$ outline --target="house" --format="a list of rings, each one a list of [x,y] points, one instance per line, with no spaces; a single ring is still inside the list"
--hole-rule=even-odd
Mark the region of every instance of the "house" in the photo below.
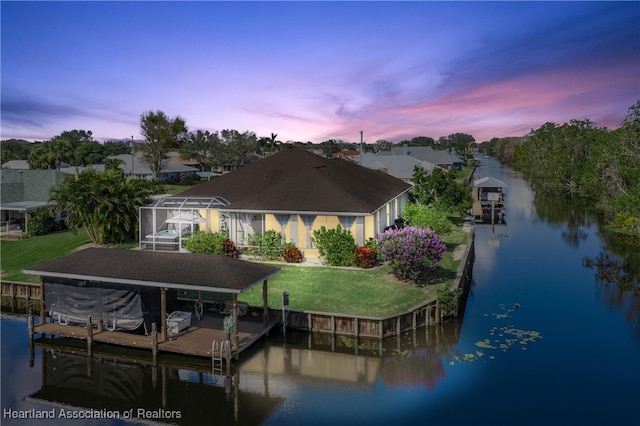
[[[19,170],[30,170],[31,168],[27,160],[11,160],[2,164],[2,169]],[[77,173],[77,168],[61,161],[59,171],[63,172],[67,174],[73,174]]]
[[[405,146],[392,148],[392,154],[398,156],[407,155],[422,161],[426,161],[434,164],[447,170],[452,169],[461,170],[464,162],[461,158],[444,150],[435,150],[429,146]]]
[[[332,155],[332,158],[346,158],[360,155],[360,151],[353,149],[349,150],[344,150],[337,152]]]
[[[121,155],[110,156],[107,158],[120,160],[119,168],[123,170],[125,174],[139,178],[148,179],[153,179],[153,174],[148,164],[139,156],[135,156],[128,154],[119,154]],[[194,167],[166,160],[162,162],[159,177],[161,181],[179,183],[184,179],[196,174],[200,170]],[[104,171],[104,163],[92,166],[98,171]]]
[[[362,156],[358,153],[355,155],[349,155],[344,158],[371,169],[384,172],[411,184],[415,167],[420,167],[425,171],[427,175],[431,174],[433,170],[440,167],[427,161],[422,161],[410,156],[400,155],[396,156],[386,155],[380,155],[372,153],[366,153]]]
[[[49,202],[50,192],[53,187],[62,183],[66,175],[64,172],[51,169],[41,170],[23,170],[3,168],[1,173],[0,196],[0,232],[7,232],[18,229],[28,233],[28,212],[29,212],[55,205]]]
[[[186,212],[199,219],[194,223],[182,222],[177,225],[177,248],[182,246],[182,229],[195,229],[227,233],[238,246],[247,246],[253,233],[261,234],[268,230],[279,231],[287,242],[292,242],[310,258],[319,258],[318,250],[312,244],[313,232],[323,226],[331,230],[339,224],[353,234],[357,245],[362,245],[395,222],[408,202],[408,195],[411,185],[395,177],[340,159],[328,159],[303,150],[287,150],[252,163],[234,171],[157,202],[153,206],[143,207],[140,212],[140,242],[147,248],[154,248],[155,244],[146,244],[163,223]]]
[[[109,156],[108,159],[115,159],[119,161],[119,168],[123,170],[126,175],[146,179],[153,179],[153,174],[148,164],[139,156],[134,156],[130,154],[121,154],[119,155]],[[161,165],[159,179],[166,182],[173,182],[178,183],[185,179],[199,172],[198,168],[183,164],[177,161],[164,160]],[[87,166],[71,166],[65,163],[61,163],[60,171],[69,174],[76,174],[90,167],[99,172],[103,172],[106,168],[104,163],[95,164]],[[29,170],[29,163],[25,160],[11,160],[2,165],[2,169],[21,170]]]

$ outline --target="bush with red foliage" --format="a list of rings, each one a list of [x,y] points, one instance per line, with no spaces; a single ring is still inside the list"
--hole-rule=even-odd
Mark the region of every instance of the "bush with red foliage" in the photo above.
[[[223,244],[223,251],[225,255],[233,258],[238,258],[239,254],[239,251],[235,245],[235,244],[231,239],[227,238]]]
[[[283,257],[286,263],[301,263],[303,258],[302,253],[297,247],[291,245],[286,247],[283,254]]]
[[[355,254],[355,265],[360,268],[371,268],[377,265],[378,262],[376,250],[374,248],[366,247],[357,247]]]

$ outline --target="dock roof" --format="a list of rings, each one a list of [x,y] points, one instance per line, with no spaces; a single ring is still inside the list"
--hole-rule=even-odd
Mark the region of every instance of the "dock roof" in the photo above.
[[[508,187],[506,183],[498,179],[491,177],[483,177],[474,181],[473,188],[487,188],[492,187],[497,188],[501,187],[504,188]]]
[[[217,255],[133,250],[106,248],[88,248],[63,257],[27,268],[23,273],[51,277],[167,288],[196,290],[226,293],[241,293],[264,281],[281,271],[281,268]]]

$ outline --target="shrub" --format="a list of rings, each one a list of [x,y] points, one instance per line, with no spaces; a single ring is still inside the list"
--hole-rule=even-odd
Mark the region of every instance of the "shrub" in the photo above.
[[[253,234],[250,238],[251,252],[259,255],[263,260],[274,260],[282,258],[284,250],[282,243],[282,234],[272,230],[267,230],[263,235],[257,234]]]
[[[440,313],[441,319],[448,315],[452,313],[457,304],[462,291],[460,288],[453,290],[450,284],[447,284],[446,286],[437,290],[437,302],[440,309]]]
[[[333,266],[350,266],[354,264],[355,250],[356,247],[354,239],[349,230],[343,229],[339,223],[336,228],[327,230],[323,225],[319,230],[314,231],[313,243],[318,247],[320,256],[324,258],[327,264]]]
[[[199,231],[190,235],[185,242],[185,248],[192,253],[199,253],[221,255],[226,255],[231,250],[233,250],[229,245],[228,241],[230,241],[225,234]],[[232,241],[233,248],[236,248]]]
[[[56,224],[54,220],[54,212],[50,209],[40,209],[28,213],[28,231],[30,235],[34,236],[38,236],[48,234],[56,229]]]
[[[377,263],[377,253],[375,249],[370,247],[357,247],[355,254],[355,265],[360,268],[364,268],[366,269],[374,267]]]
[[[227,238],[226,239],[223,244],[223,251],[224,255],[235,258],[238,258],[239,254],[239,250],[237,248],[235,244],[231,239]]]
[[[444,254],[446,247],[438,238],[434,231],[411,226],[400,229],[390,229],[379,235],[377,241],[382,260],[389,262],[394,274],[401,279],[408,279],[416,283],[420,282],[431,277]]]
[[[301,263],[303,258],[302,253],[297,247],[289,243],[284,250],[283,257],[286,263]]]
[[[451,231],[453,223],[449,220],[446,212],[435,208],[434,206],[429,205],[407,204],[403,209],[403,215],[410,224],[417,227],[431,229],[440,235],[450,233]]]

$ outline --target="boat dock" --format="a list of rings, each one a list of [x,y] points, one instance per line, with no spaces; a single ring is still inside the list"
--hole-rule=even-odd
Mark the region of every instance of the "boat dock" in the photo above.
[[[490,177],[485,177],[473,181],[472,199],[473,198],[472,212],[475,222],[480,223],[488,222],[492,224],[496,223],[503,224],[506,207],[504,198],[505,196],[504,190],[507,186],[503,181]]]
[[[38,339],[34,335],[39,334],[44,341],[50,337],[78,339],[86,341],[87,352],[91,354],[94,345],[101,343],[151,351],[154,358],[160,353],[169,353],[209,358],[220,354],[212,353],[213,342],[223,343],[227,338],[223,328],[223,316],[206,312],[201,320],[195,320],[193,325],[163,340],[161,333],[157,332],[154,327],[148,335],[119,331],[108,330],[99,323],[89,322],[89,318],[86,324],[62,324],[54,322],[47,322],[40,324],[34,324],[34,316],[30,312],[29,319],[29,328],[30,342]],[[233,355],[237,357],[261,338],[266,335],[278,324],[279,320],[270,321],[265,327],[261,318],[249,318],[239,320],[238,345],[233,351]]]

